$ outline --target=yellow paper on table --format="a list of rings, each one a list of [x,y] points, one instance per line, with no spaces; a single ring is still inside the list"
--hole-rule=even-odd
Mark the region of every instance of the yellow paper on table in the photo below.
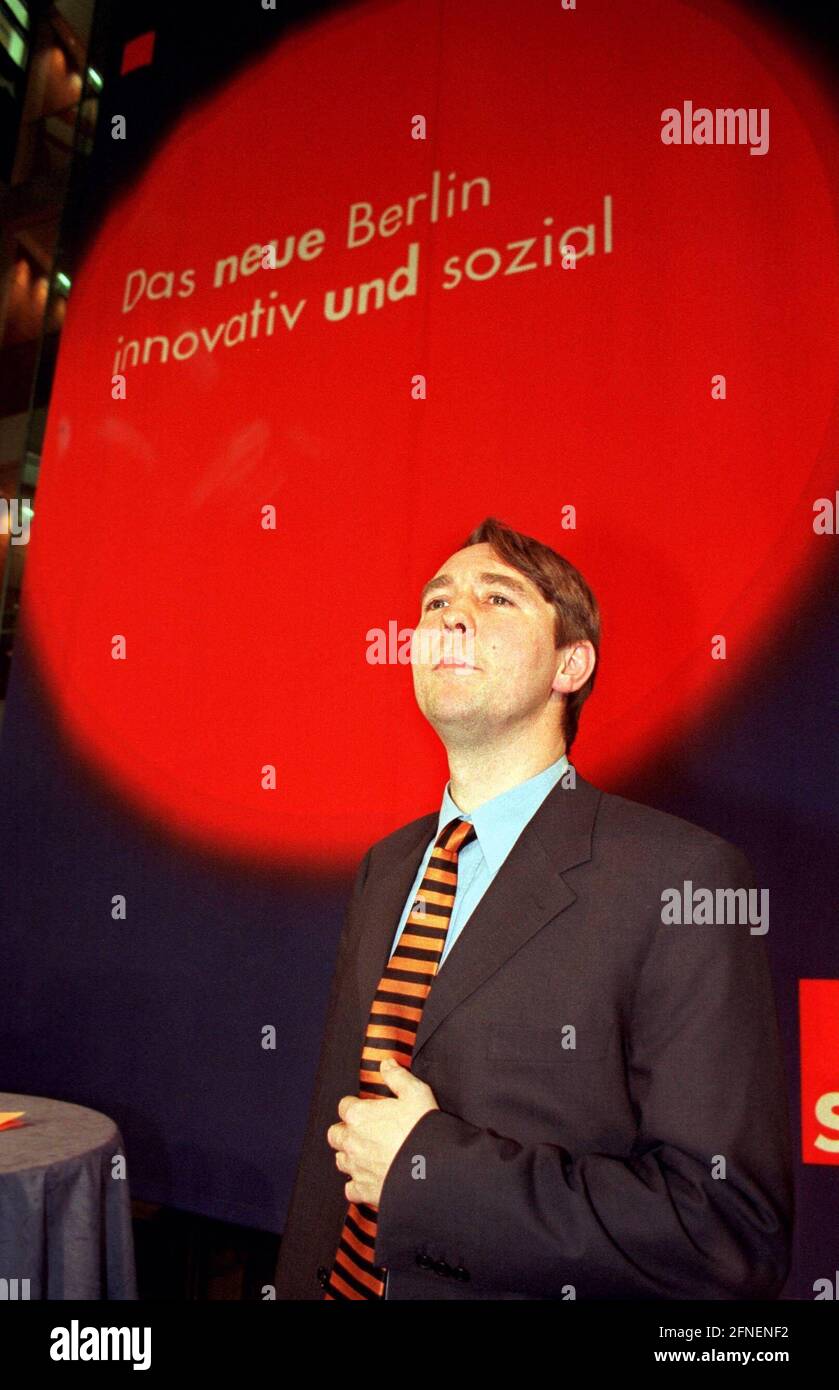
[[[25,1111],[15,1112],[6,1112],[0,1111],[0,1130],[6,1129],[18,1126],[22,1124],[22,1116],[26,1113]]]

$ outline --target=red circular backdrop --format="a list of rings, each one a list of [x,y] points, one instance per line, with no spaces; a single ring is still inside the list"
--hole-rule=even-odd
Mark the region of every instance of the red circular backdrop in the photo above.
[[[817,76],[777,38],[731,6],[626,0],[565,11],[557,1],[403,0],[348,10],[285,39],[183,120],[136,186],[113,210],[72,287],[50,414],[27,569],[25,606],[41,668],[66,734],[127,801],[179,836],[238,855],[312,866],[352,863],[375,838],[438,804],[446,772],[443,750],[415,707],[409,665],[369,663],[369,631],[416,624],[421,586],[487,513],[557,547],[584,571],[604,610],[600,682],[583,715],[575,759],[595,781],[641,764],[666,737],[689,731],[754,664],[765,638],[799,606],[831,540],[813,534],[813,501],[836,488],[837,308],[836,125]],[[662,142],[663,110],[767,109],[769,146]],[[275,240],[279,265],[263,269],[257,249]],[[581,252],[574,269],[561,266],[562,241]],[[727,660],[710,659],[715,634],[727,638]],[[276,790],[262,786],[264,766],[276,766]],[[125,660],[112,659],[114,636],[125,637]],[[125,376],[125,399],[114,399],[114,373]],[[711,395],[716,375],[725,377],[725,400]]]

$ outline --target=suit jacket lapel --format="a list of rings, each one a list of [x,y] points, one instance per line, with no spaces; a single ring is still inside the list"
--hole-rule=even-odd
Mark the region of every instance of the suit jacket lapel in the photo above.
[[[577,773],[575,788],[565,788],[561,778],[526,826],[446,958],[435,978],[423,1011],[413,1054],[414,1058],[448,1014],[503,965],[526,941],[574,901],[576,896],[562,877],[562,872],[590,858],[593,825],[601,793]],[[417,837],[410,850],[386,875],[370,882],[364,905],[357,959],[358,1004],[366,1026],[369,1008],[389,955],[394,932],[425,851],[437,825],[437,814],[431,814],[417,824]]]

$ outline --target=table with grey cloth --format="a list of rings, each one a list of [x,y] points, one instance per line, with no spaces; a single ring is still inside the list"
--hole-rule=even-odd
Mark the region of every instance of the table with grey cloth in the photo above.
[[[112,1158],[125,1152],[117,1124],[103,1114],[81,1106],[43,1097],[0,1092],[0,1111],[25,1111],[22,1126],[0,1131],[0,1282],[5,1297],[25,1297],[21,1280],[29,1279],[29,1299],[72,1300],[136,1300],[137,1294],[128,1178],[112,1176]]]

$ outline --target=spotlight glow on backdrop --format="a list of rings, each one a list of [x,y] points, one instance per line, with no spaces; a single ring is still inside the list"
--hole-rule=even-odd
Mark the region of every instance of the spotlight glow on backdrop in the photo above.
[[[440,747],[414,706],[410,666],[370,664],[368,631],[416,624],[420,587],[486,513],[555,545],[584,570],[605,611],[602,670],[573,754],[583,772],[601,783],[652,758],[663,740],[689,733],[737,683],[759,678],[760,645],[799,608],[831,540],[813,534],[813,501],[836,488],[837,308],[836,127],[818,80],[777,38],[731,5],[622,0],[565,11],[555,0],[398,2],[354,8],[292,35],[189,114],[113,212],[73,281],[49,419],[24,592],[24,611],[60,722],[84,760],[157,824],[206,847],[310,867],[353,864],[374,839],[438,804],[446,769]],[[663,109],[768,108],[770,147],[661,143]],[[259,249],[276,240],[278,268],[262,269]],[[560,266],[563,238],[581,253],[574,270]],[[727,637],[727,661],[710,660],[713,635]],[[112,399],[112,374],[123,370],[127,398]],[[427,140],[411,139],[413,116],[426,116]],[[277,766],[277,790],[262,789],[264,765]],[[411,398],[415,375],[427,377],[427,400]],[[711,399],[714,375],[726,376],[726,400]],[[127,660],[112,660],[113,636],[125,636]],[[265,506],[276,507],[276,530],[261,527]]]

